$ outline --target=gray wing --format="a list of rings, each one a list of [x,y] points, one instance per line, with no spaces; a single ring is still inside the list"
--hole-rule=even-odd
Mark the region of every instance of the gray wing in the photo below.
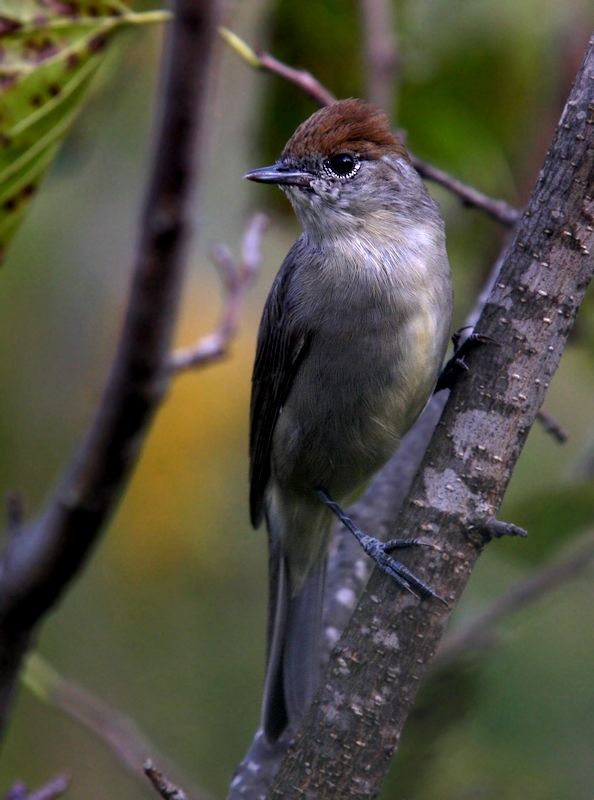
[[[303,248],[300,238],[288,253],[274,282],[267,300],[260,325],[252,383],[250,418],[250,507],[252,524],[257,527],[262,521],[264,493],[270,474],[271,447],[274,430],[279,413],[289,394],[293,381],[308,347],[311,334],[300,321],[290,289],[295,269],[296,254]]]

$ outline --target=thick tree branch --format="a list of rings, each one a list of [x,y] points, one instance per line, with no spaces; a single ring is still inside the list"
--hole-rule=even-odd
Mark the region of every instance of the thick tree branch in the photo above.
[[[404,595],[387,579],[375,571],[349,625],[332,656],[324,684],[269,796],[286,800],[299,797],[374,797],[377,793],[421,680],[434,654],[453,606],[465,585],[486,540],[470,532],[475,522],[494,518],[516,462],[558,362],[594,268],[590,253],[594,243],[594,202],[590,193],[594,180],[594,134],[590,92],[594,75],[594,39],[590,44],[536,187],[477,328],[503,344],[486,356],[476,351],[470,358],[471,376],[454,388],[400,518],[397,532],[404,537],[423,529],[424,538],[431,529],[444,554],[414,553],[408,565],[450,602],[450,608]]]
[[[197,161],[205,124],[207,83],[218,14],[218,0],[174,0],[175,19],[168,32],[161,92],[161,116],[133,271],[132,286],[123,329],[111,375],[95,421],[82,448],[54,496],[49,501],[38,520],[8,541],[0,565],[0,730],[4,725],[18,668],[43,614],[53,605],[84,562],[120,496],[140,452],[151,419],[167,388],[167,366],[182,282],[186,243],[190,227],[188,201],[200,165]]]

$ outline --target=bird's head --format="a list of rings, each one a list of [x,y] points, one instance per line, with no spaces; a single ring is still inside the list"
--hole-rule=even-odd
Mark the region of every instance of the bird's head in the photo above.
[[[279,185],[288,196],[306,232],[319,236],[359,228],[373,217],[391,212],[397,217],[423,217],[423,206],[428,196],[421,181],[411,164],[409,155],[399,138],[391,131],[386,113],[374,106],[357,99],[349,99],[336,102],[318,111],[298,127],[287,143],[278,162],[272,166],[253,170],[244,175],[248,180]]]

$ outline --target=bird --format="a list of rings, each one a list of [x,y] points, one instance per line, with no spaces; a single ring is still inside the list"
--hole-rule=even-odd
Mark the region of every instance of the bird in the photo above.
[[[286,193],[303,230],[283,261],[265,304],[257,338],[250,411],[250,508],[253,527],[266,523],[269,545],[269,605],[267,662],[261,725],[266,742],[275,743],[288,726],[295,730],[309,707],[319,682],[324,581],[332,524],[335,514],[345,521],[380,566],[408,590],[423,597],[435,593],[388,553],[388,546],[358,530],[341,508],[391,457],[428,402],[436,386],[449,341],[453,304],[451,273],[446,252],[444,222],[399,137],[392,132],[386,112],[368,103],[352,98],[335,102],[316,112],[296,129],[275,165],[253,170],[243,176],[251,181],[277,185]]]

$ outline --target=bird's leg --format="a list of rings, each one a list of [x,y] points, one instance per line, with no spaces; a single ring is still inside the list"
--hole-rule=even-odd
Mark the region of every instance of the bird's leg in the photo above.
[[[356,537],[364,550],[375,562],[381,571],[389,575],[401,586],[417,597],[433,597],[445,603],[443,599],[433,591],[430,586],[415,576],[406,566],[392,558],[387,552],[391,550],[416,545],[426,546],[439,549],[436,545],[413,538],[403,539],[394,539],[384,543],[377,539],[364,534],[345,513],[339,504],[332,500],[331,496],[323,489],[316,489],[316,494],[324,503]]]
[[[436,385],[434,394],[444,389],[451,389],[458,378],[469,371],[464,359],[469,353],[476,348],[485,344],[501,346],[499,342],[491,337],[486,335],[472,332],[463,339],[465,332],[470,328],[464,327],[455,332],[452,337],[452,341],[454,346],[454,353],[443,368]]]

